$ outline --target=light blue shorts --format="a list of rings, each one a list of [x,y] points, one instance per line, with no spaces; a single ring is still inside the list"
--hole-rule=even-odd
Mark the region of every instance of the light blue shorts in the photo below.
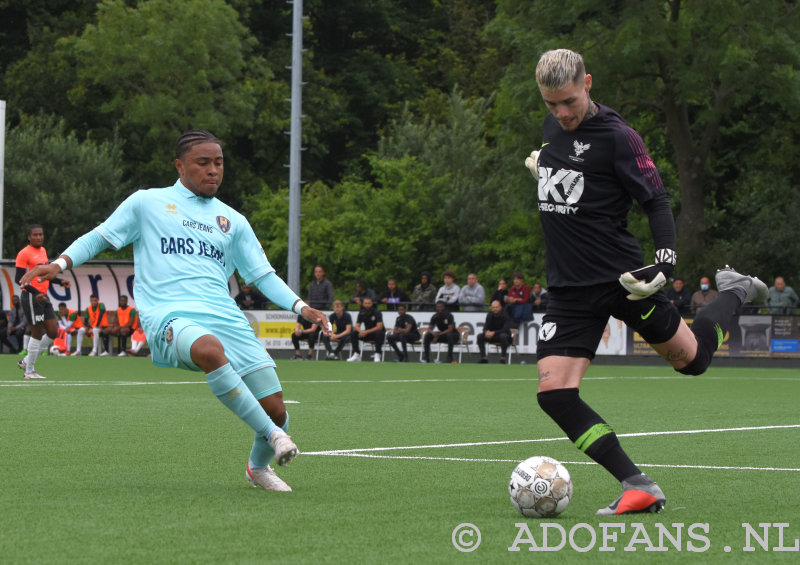
[[[189,359],[188,348],[194,340],[203,335],[210,334],[219,339],[224,348],[226,356],[234,370],[242,377],[266,367],[275,368],[275,363],[259,340],[241,312],[230,312],[228,316],[214,316],[206,314],[175,312],[163,321],[154,336],[148,335],[148,344],[151,350],[153,363],[158,366],[167,367],[177,367],[197,371],[201,370]],[[177,345],[179,335],[185,331],[191,332],[190,341],[182,340],[183,351],[179,351]]]

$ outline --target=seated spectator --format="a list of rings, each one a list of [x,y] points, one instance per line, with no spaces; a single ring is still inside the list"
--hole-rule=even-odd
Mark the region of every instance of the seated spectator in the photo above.
[[[459,290],[458,302],[464,311],[486,311],[485,296],[485,290],[479,282],[476,275],[472,273],[467,276],[467,284]]]
[[[436,302],[436,312],[432,317],[430,321],[428,331],[423,338],[424,356],[423,363],[429,363],[431,343],[438,343],[441,341],[446,341],[448,346],[447,363],[455,363],[453,356],[453,349],[459,338],[455,325],[454,318],[451,312],[447,310],[447,305],[442,299]]]
[[[546,312],[547,303],[549,298],[547,292],[538,281],[532,286],[531,297],[532,311],[542,313]]]
[[[387,341],[396,353],[398,362],[408,362],[407,344],[418,341],[420,337],[417,324],[413,317],[407,314],[406,305],[400,304],[396,306],[398,313],[392,333],[388,334]],[[398,342],[402,345],[402,351],[398,346]]]
[[[446,308],[450,311],[458,310],[458,303],[460,288],[455,282],[456,276],[452,270],[448,269],[443,272],[443,279],[444,285],[438,289],[436,297],[436,302],[442,301],[446,304]]]
[[[86,334],[86,330],[79,312],[68,308],[64,302],[58,304],[58,322],[59,328],[65,330],[65,343],[68,354],[71,350],[72,337],[76,337],[76,346],[73,354],[77,356],[82,355],[82,343]]]
[[[434,306],[436,298],[437,290],[431,283],[431,275],[428,271],[421,274],[421,282],[414,287],[412,294],[412,301],[414,304],[414,310],[420,310],[429,308]]]
[[[768,289],[767,305],[769,309],[770,313],[781,315],[791,315],[798,304],[798,296],[790,286],[787,286],[783,277],[779,276],[775,278],[774,285]]]
[[[700,290],[696,291],[692,296],[691,303],[691,313],[695,315],[702,310],[702,308],[711,303],[717,297],[718,293],[717,291],[710,288],[710,279],[705,276],[700,279]]]
[[[524,283],[524,277],[522,273],[518,271],[512,275],[513,283],[506,298],[512,320],[518,325],[522,322],[530,321],[533,319],[532,312],[532,306],[530,302],[531,291],[530,286]]]
[[[259,290],[246,284],[241,284],[241,291],[235,296],[235,301],[241,310],[261,310],[265,309],[267,300]]]
[[[8,329],[9,322],[8,313],[4,310],[0,309],[0,353],[3,352],[4,347],[8,347],[10,353],[17,353],[17,347],[9,340]]]
[[[501,349],[500,363],[507,363],[507,349],[512,342],[511,329],[513,321],[509,318],[500,302],[496,300],[491,303],[491,311],[487,314],[482,332],[478,334],[477,339],[480,355],[479,363],[488,363],[486,352],[486,342],[491,343],[498,344]]]
[[[369,289],[365,281],[358,281],[356,284],[356,292],[349,300],[348,304],[355,304],[359,311],[363,306],[363,300],[369,297],[374,305],[376,299],[375,292],[371,289]]]
[[[345,311],[343,302],[336,299],[333,303],[333,313],[329,315],[329,320],[331,324],[331,337],[322,336],[322,341],[327,351],[327,360],[338,360],[345,344],[349,341],[353,326],[352,319],[349,313]],[[337,344],[334,351],[331,341]]]
[[[692,296],[690,291],[685,286],[683,279],[679,277],[674,277],[672,287],[665,292],[667,297],[679,312],[682,317],[691,316],[691,304]]]
[[[383,346],[385,339],[385,331],[381,312],[374,306],[373,299],[369,297],[365,297],[362,302],[362,306],[357,318],[354,330],[351,334],[351,341],[353,352],[351,356],[346,360],[349,362],[360,362],[361,358],[359,340],[369,341],[374,343],[375,351],[373,358],[373,362],[380,362],[381,358],[380,352]]]
[[[490,303],[496,300],[500,301],[501,304],[506,305],[507,303],[506,298],[508,295],[508,285],[506,279],[499,279],[498,286],[490,298]]]
[[[22,308],[19,295],[16,294],[12,296],[12,308],[8,311],[7,316],[8,321],[7,334],[10,340],[16,342],[16,353],[21,353],[27,349],[27,342],[29,338],[30,332],[29,324]]]
[[[380,302],[386,305],[386,309],[392,311],[396,310],[398,303],[406,303],[410,301],[405,291],[398,287],[395,279],[389,279],[387,282],[387,290],[381,295]]]
[[[291,337],[295,350],[295,354],[292,360],[303,360],[300,349],[300,341],[306,341],[308,344],[308,360],[312,359],[314,347],[316,343],[318,331],[318,325],[307,320],[301,316],[298,316],[295,330]]]
[[[314,271],[314,278],[309,285],[308,298],[308,304],[313,308],[321,310],[328,310],[334,298],[334,290],[331,282],[325,278],[325,272],[323,266],[316,265]]]

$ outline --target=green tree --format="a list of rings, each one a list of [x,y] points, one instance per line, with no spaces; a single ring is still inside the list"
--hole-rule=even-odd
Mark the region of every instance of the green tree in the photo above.
[[[131,170],[134,183],[142,185],[171,181],[175,175],[170,158],[177,133],[193,127],[209,129],[235,147],[252,134],[254,123],[274,129],[280,126],[257,112],[256,102],[266,105],[286,90],[272,86],[269,72],[261,59],[250,56],[253,40],[233,9],[221,0],[146,0],[130,8],[121,0],[107,0],[98,6],[97,23],[87,27],[80,36],[63,39],[66,48],[77,60],[78,83],[70,90],[70,101],[76,106],[91,104],[106,124],[115,124],[126,141],[126,157],[138,164]],[[239,203],[237,191],[253,182],[252,175],[247,176],[247,162],[230,155],[232,180],[226,196]]]
[[[387,278],[393,277],[405,288],[418,278],[419,272],[436,264],[437,249],[430,242],[435,226],[435,195],[447,189],[447,179],[432,177],[430,168],[414,158],[386,159],[371,157],[369,161],[372,180],[368,181],[357,179],[345,180],[333,189],[320,182],[311,184],[302,194],[301,264],[306,277],[310,281],[314,264],[321,263],[327,267],[328,277],[344,296],[362,278],[380,289]],[[273,191],[265,187],[260,198],[251,201],[253,207],[248,216],[272,264],[278,272],[285,272],[287,263],[288,194],[286,190]]]
[[[12,257],[27,244],[26,226],[34,223],[41,224],[45,230],[45,245],[52,258],[60,253],[75,239],[101,222],[119,203],[128,190],[122,179],[122,148],[118,140],[98,144],[90,141],[80,142],[74,133],[66,133],[63,122],[51,117],[38,117],[26,121],[9,131],[7,137],[5,166],[4,251],[3,256]]]

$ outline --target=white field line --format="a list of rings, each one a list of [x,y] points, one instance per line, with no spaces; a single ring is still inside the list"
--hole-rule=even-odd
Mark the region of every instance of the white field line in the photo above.
[[[280,380],[284,384],[401,384],[424,383],[459,383],[482,382],[538,382],[538,377],[520,377],[498,378],[488,377],[486,378],[428,378],[406,379],[346,379],[324,380]],[[57,381],[57,377],[44,381],[25,381],[21,378],[10,380],[0,380],[0,387],[31,386],[137,386],[160,385],[187,385],[206,384],[206,380],[190,381]],[[730,377],[698,376],[666,375],[664,376],[628,376],[584,377],[582,381],[629,380],[712,380],[727,381],[736,380],[759,381],[784,381],[789,382],[800,381],[800,377],[774,377],[756,376]]]
[[[539,438],[533,439],[459,443],[451,444],[433,444],[409,446],[376,447],[318,451],[314,452],[303,452],[304,455],[338,455],[361,454],[371,452],[430,449],[434,449],[454,447],[469,447],[493,445],[508,445],[512,444],[569,441],[567,437],[555,437],[551,438]],[[618,434],[618,437],[645,437],[665,435],[680,435],[729,432],[758,431],[780,429],[795,429],[800,428],[800,424],[782,425],[709,429],[664,431],[656,432],[645,432]]]
[[[377,459],[445,461],[462,462],[501,463],[518,463],[519,461],[515,459],[460,458],[454,457],[401,456],[389,455],[380,455],[361,453],[325,453],[325,455],[341,457],[351,457]],[[800,468],[764,467],[742,466],[722,466],[700,465],[636,463],[639,467],[658,468],[668,468],[714,470],[734,470],[757,471],[777,471],[800,472]],[[591,461],[561,461],[566,465],[596,465]],[[323,454],[322,452],[314,453],[304,453],[302,455],[310,455]]]

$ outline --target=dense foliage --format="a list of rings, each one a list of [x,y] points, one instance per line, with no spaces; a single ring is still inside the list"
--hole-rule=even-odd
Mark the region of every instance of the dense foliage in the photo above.
[[[534,79],[535,63],[543,50],[564,46],[581,51],[594,78],[593,98],[619,110],[642,134],[672,198],[678,229],[679,270],[690,283],[726,261],[769,279],[777,275],[800,281],[800,253],[794,221],[800,211],[800,192],[794,188],[800,142],[798,66],[800,19],[796,3],[784,1],[578,0],[561,4],[548,0],[305,0],[304,125],[301,279],[309,279],[315,263],[322,263],[343,297],[362,278],[379,291],[390,276],[409,289],[424,270],[456,269],[461,283],[468,272],[477,272],[487,289],[516,268],[542,281],[544,257],[534,202],[534,183],[521,162],[538,141],[544,109]],[[288,152],[291,4],[247,0],[1,0],[0,5],[0,99],[8,100],[4,257],[12,256],[22,241],[21,226],[32,221],[45,224],[50,252],[60,251],[74,236],[91,228],[128,193],[141,187],[173,183],[172,143],[183,128],[210,128],[226,142],[226,179],[220,197],[250,216],[274,266],[286,273]],[[651,253],[647,220],[635,209],[630,225]]]

